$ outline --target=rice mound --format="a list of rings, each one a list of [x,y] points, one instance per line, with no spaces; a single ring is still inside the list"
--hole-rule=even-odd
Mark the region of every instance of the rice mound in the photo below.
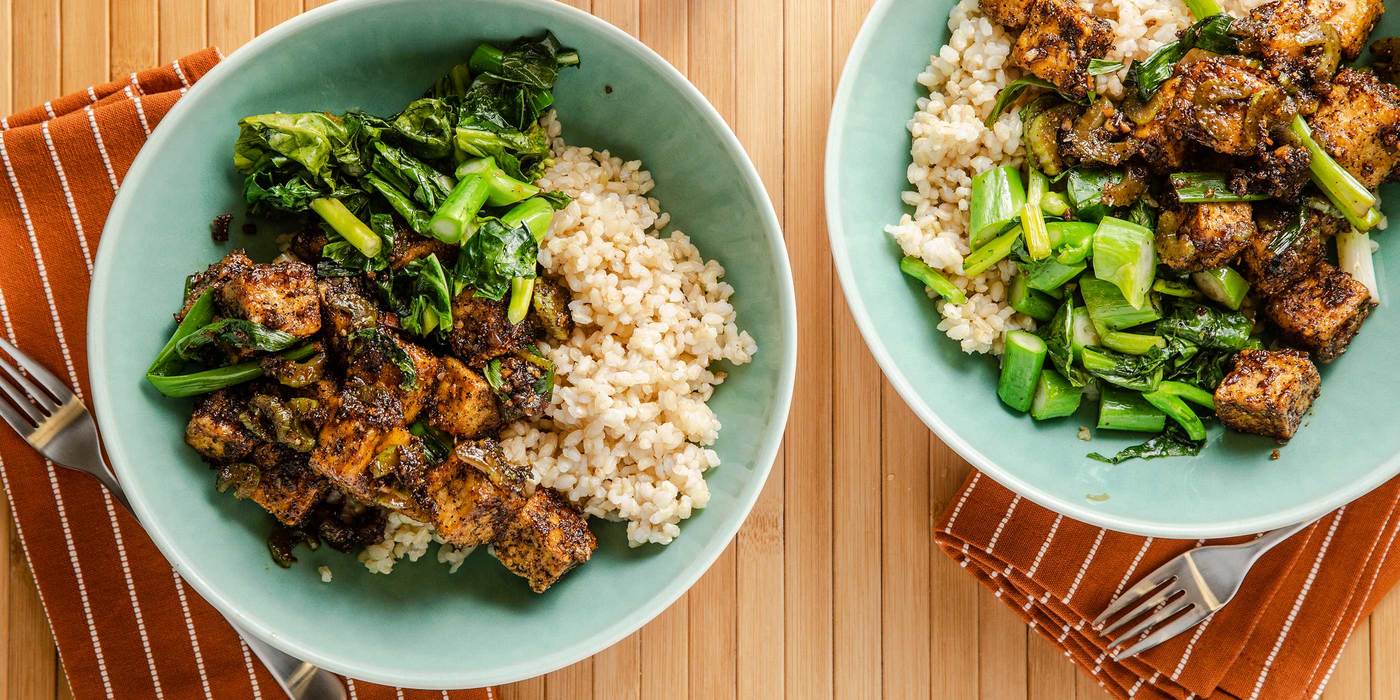
[[[902,201],[914,210],[885,229],[905,252],[946,273],[969,297],[965,305],[936,301],[942,319],[937,327],[968,353],[1001,353],[1002,336],[1006,330],[1034,328],[1034,321],[1010,308],[1006,292],[1017,268],[1009,259],[971,278],[962,274],[963,259],[970,251],[967,232],[972,177],[997,165],[1019,165],[1023,162],[1022,125],[1015,109],[1003,113],[989,129],[983,122],[992,110],[998,91],[1022,74],[1009,60],[1014,37],[981,13],[977,0],[961,0],[949,16],[949,41],[936,52],[916,79],[930,94],[917,100],[917,110],[906,126],[912,136],[911,159],[906,175],[911,188],[902,193]],[[1081,7],[1111,22],[1116,37],[1106,59],[1124,62],[1123,70],[1096,78],[1099,93],[1119,97],[1127,64],[1150,54],[1191,23],[1191,16],[1181,0],[1078,0]],[[1225,8],[1239,17],[1266,0],[1225,0]]]
[[[711,448],[722,426],[706,403],[726,375],[710,366],[722,360],[737,366],[749,362],[757,347],[753,337],[737,328],[731,286],[723,281],[724,268],[714,260],[706,261],[684,233],[665,230],[670,218],[648,194],[655,183],[639,161],[624,161],[604,151],[568,146],[561,137],[561,127],[551,114],[545,123],[553,143],[554,161],[538,183],[544,189],[564,192],[575,199],[557,215],[539,253],[540,264],[571,291],[570,311],[577,328],[565,343],[541,347],[558,368],[553,400],[539,424],[517,423],[502,435],[502,446],[508,460],[532,466],[539,484],[559,491],[590,515],[626,522],[629,544],[670,543],[679,533],[679,523],[709,502],[710,493],[703,474],[721,462]]]

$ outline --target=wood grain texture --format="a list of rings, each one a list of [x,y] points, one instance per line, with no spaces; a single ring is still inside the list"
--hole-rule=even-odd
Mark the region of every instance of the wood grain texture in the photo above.
[[[931,545],[930,522],[956,492],[970,468],[923,427],[880,376],[846,308],[829,261],[822,201],[822,151],[830,102],[845,55],[872,0],[567,0],[637,36],[688,75],[731,125],[754,161],[783,222],[798,288],[801,368],[788,434],[758,504],[736,540],[692,591],[641,631],[598,656],[567,669],[502,689],[507,700],[677,700],[807,698],[1104,698],[1102,690]],[[4,113],[216,43],[227,53],[260,32],[329,0],[0,0],[0,112]],[[1,502],[0,559],[4,624],[0,626],[0,684],[8,698],[70,699],[14,526]],[[1346,699],[1400,699],[1400,594],[1392,594],[1353,635],[1325,697]]]

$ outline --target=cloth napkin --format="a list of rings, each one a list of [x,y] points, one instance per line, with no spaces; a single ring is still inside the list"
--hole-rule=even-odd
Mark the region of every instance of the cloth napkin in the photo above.
[[[0,472],[19,534],[75,697],[206,698],[282,698],[274,680],[220,615],[194,593],[163,558],[136,521],[86,475],[53,467],[7,428],[0,428]],[[0,120],[0,293],[0,333],[75,387],[83,401],[90,399],[85,346],[86,307],[93,255],[116,190],[146,138],[191,85],[218,64],[218,50],[208,49],[166,65],[69,95]],[[403,690],[350,680],[349,695],[356,700],[380,698],[487,700],[496,697],[491,689],[452,692]]]
[[[1174,556],[1198,545],[1247,541],[1250,537],[1208,542],[1150,538],[1114,532],[1079,522],[1042,508],[974,471],[941,518],[934,535],[943,552],[965,567],[1037,631],[1055,643],[1114,696],[1122,698],[1314,698],[1321,694],[1353,629],[1400,578],[1400,557],[1388,558],[1400,524],[1400,477],[1330,514],[1274,548],[1256,564],[1235,600],[1197,627],[1141,655],[1116,664],[1105,652],[1105,642],[1089,624],[1120,592]]]

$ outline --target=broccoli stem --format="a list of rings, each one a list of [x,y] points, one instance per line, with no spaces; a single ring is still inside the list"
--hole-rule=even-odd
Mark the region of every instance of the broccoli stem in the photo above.
[[[1074,386],[1054,369],[1044,369],[1039,378],[1030,410],[1033,419],[1041,420],[1072,415],[1078,410],[1082,398],[1083,388]]]
[[[1169,380],[1164,380],[1158,384],[1157,392],[1169,394],[1204,407],[1212,411],[1216,410],[1213,393],[1187,383]]]
[[[1165,426],[1165,414],[1143,399],[1140,393],[1105,386],[1101,393],[1099,418],[1097,427],[1101,429],[1146,432],[1161,432]]]
[[[442,204],[429,220],[428,228],[434,238],[450,245],[458,245],[474,231],[476,215],[487,200],[489,188],[485,177],[481,174],[472,174],[458,181]]]
[[[494,159],[487,157],[464,162],[457,168],[455,175],[459,178],[464,178],[471,174],[480,174],[485,178],[488,185],[488,197],[487,202],[490,206],[497,207],[511,205],[539,194],[539,188],[533,184],[517,180],[507,174],[497,166]]]
[[[899,264],[901,271],[915,279],[947,301],[956,305],[965,304],[967,300],[966,294],[939,272],[919,259],[911,256],[905,256]]]
[[[1196,21],[1224,12],[1223,7],[1215,0],[1183,0]]]
[[[1376,197],[1349,172],[1333,159],[1312,137],[1310,127],[1301,116],[1295,116],[1290,125],[1290,130],[1311,155],[1310,169],[1312,180],[1358,231],[1365,232],[1379,224],[1380,214],[1374,208],[1377,202]]]
[[[331,198],[319,198],[311,201],[310,206],[332,229],[368,258],[376,258],[382,250],[382,240],[367,225],[356,217],[340,200]]]
[[[1206,433],[1203,423],[1191,408],[1179,396],[1159,390],[1142,394],[1142,398],[1179,424],[1185,431],[1190,439],[1198,441],[1205,439]]]
[[[963,276],[972,276],[983,272],[1011,254],[1016,240],[1022,235],[1022,227],[1018,225],[1009,231],[988,242],[975,250],[964,259],[963,266]]]
[[[1019,412],[1025,412],[1030,409],[1048,350],[1046,342],[1032,332],[1012,329],[1006,333],[997,393],[999,397],[1006,405]]]
[[[553,207],[544,198],[530,198],[520,203],[501,217],[502,223],[511,228],[524,225],[538,243],[547,235],[554,215]],[[531,306],[535,284],[535,278],[516,277],[512,280],[507,317],[510,324],[518,324],[524,320]]]
[[[483,42],[476,47],[469,60],[469,67],[472,73],[478,74],[498,72],[502,66],[503,50]]]

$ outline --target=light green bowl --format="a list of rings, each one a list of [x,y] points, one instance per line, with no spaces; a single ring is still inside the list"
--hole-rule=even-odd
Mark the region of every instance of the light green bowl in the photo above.
[[[922,420],[965,459],[1001,483],[1047,508],[1106,528],[1142,534],[1188,538],[1225,536],[1261,531],[1321,515],[1364,494],[1400,472],[1400,434],[1393,415],[1400,410],[1400,374],[1395,365],[1400,323],[1386,271],[1400,262],[1400,246],[1381,233],[1376,265],[1383,299],[1343,358],[1323,369],[1322,394],[1297,436],[1271,461],[1272,440],[1215,429],[1201,455],[1108,465],[1085,458],[1090,450],[1108,454],[1143,438],[1096,431],[1092,444],[1075,439],[1078,427],[1095,423],[1092,407],[1061,421],[1037,422],[1007,410],[995,397],[996,363],[992,358],[966,355],[937,329],[938,314],[919,286],[896,269],[901,252],[881,228],[900,219],[911,140],[905,127],[923,90],[914,80],[946,40],[951,0],[880,0],[871,11],[851,51],[836,97],[828,138],[826,170],[827,209],[832,252],[845,293],[859,327],[889,380]],[[1400,193],[1393,184],[1382,193],[1392,222],[1400,216]],[[1400,34],[1400,12],[1391,11],[1374,36]]]
[[[277,27],[236,52],[197,84],[157,129],[126,177],[104,232],[90,303],[90,357],[97,411],[110,456],[140,519],[164,554],[203,596],[246,629],[286,651],[338,672],[377,682],[427,688],[473,687],[533,677],[592,655],[634,631],[667,607],[695,582],[730,541],[754,502],[775,457],[789,405],[795,362],[795,298],[779,225],[758,176],[732,133],[704,98],[664,60],[619,30],[576,10],[548,0],[343,0]],[[272,256],[271,232],[217,246],[209,240],[209,220],[223,211],[241,214],[240,183],[230,161],[240,116],[271,111],[364,109],[391,114],[483,40],[503,41],[549,29],[583,54],[582,70],[565,70],[556,94],[568,139],[643,160],[658,182],[655,194],[705,254],[726,265],[740,322],[760,345],[753,364],[734,369],[711,403],[725,427],[716,448],[724,464],[709,474],[710,505],[684,524],[674,544],[628,549],[623,526],[594,522],[600,545],[592,561],[539,597],[480,550],[454,575],[430,556],[386,576],[371,575],[352,557],[322,548],[286,571],[273,564],[264,543],[270,519],[255,506],[215,492],[212,473],[181,440],[190,403],[162,398],[142,381],[145,367],[171,331],[184,276],[214,261],[236,244]],[[316,567],[325,564],[335,572],[332,584],[320,583]]]

